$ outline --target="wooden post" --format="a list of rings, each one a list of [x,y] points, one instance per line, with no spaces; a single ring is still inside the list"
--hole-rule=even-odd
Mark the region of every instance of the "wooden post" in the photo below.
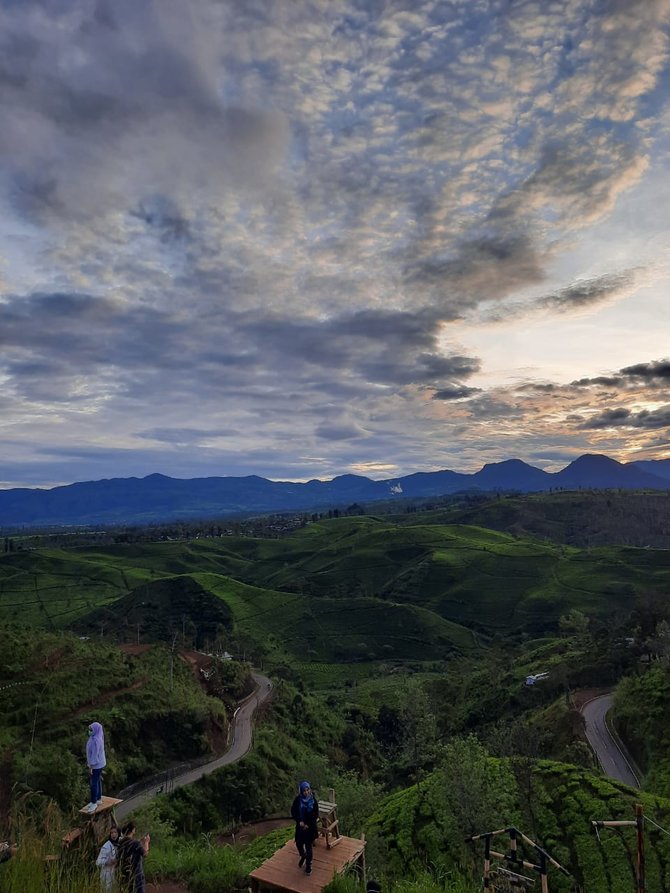
[[[365,851],[365,835],[363,832],[361,839],[363,843],[363,848],[360,859],[361,859],[363,882],[363,887],[366,888],[367,886],[367,869]]]
[[[485,846],[484,869],[483,883],[484,891],[488,891],[490,883],[490,858],[491,838],[488,834],[485,838]]]
[[[547,859],[544,852],[540,852],[540,869],[541,889],[541,893],[548,893]]]
[[[635,808],[636,814],[637,844],[637,893],[645,893],[645,875],[644,852],[644,817],[642,804],[636,804]]]
[[[516,828],[512,827],[509,829],[510,841],[510,860],[514,866],[515,871],[517,866],[518,860],[518,853],[517,832]]]

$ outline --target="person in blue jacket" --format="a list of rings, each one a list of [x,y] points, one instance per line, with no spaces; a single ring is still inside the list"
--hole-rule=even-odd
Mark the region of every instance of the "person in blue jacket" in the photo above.
[[[102,802],[102,771],[106,765],[104,734],[103,726],[98,722],[93,722],[89,727],[88,732],[89,736],[86,746],[86,754],[90,780],[90,801],[84,809],[92,814]]]
[[[299,867],[305,866],[306,875],[312,874],[313,842],[318,836],[318,826],[319,810],[318,803],[308,781],[302,781],[299,786],[299,792],[293,802],[291,809],[291,815],[296,822],[295,837],[296,846],[300,857],[299,862]]]

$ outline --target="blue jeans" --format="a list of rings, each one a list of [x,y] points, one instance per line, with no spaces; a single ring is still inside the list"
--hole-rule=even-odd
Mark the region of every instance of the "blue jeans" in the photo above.
[[[95,803],[102,798],[102,781],[101,777],[102,773],[102,768],[97,769],[92,769],[90,777],[90,802]]]

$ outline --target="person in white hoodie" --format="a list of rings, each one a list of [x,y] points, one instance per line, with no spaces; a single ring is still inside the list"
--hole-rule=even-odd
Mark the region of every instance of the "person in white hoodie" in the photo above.
[[[102,802],[102,771],[106,764],[103,726],[98,722],[92,722],[88,730],[89,736],[86,746],[86,754],[90,780],[90,801],[84,809],[92,814]]]
[[[117,860],[117,853],[120,837],[119,827],[113,826],[110,830],[109,836],[101,848],[95,863],[100,869],[100,887],[101,893],[113,893]]]

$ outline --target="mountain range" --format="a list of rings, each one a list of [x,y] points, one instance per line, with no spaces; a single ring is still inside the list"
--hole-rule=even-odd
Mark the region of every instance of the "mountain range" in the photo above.
[[[546,472],[517,459],[488,464],[476,473],[469,474],[446,470],[419,473],[383,480],[348,474],[324,481],[293,482],[273,481],[258,476],[181,479],[155,474],[142,478],[123,478],[84,482],[47,489],[16,488],[0,491],[0,528],[39,527],[61,525],[138,524],[180,518],[224,517],[242,514],[315,510],[342,507],[358,502],[442,496],[467,491],[509,492],[526,493],[552,490],[603,489],[670,490],[670,459],[640,461],[623,464],[606,456],[588,454],[580,457],[558,472]]]

